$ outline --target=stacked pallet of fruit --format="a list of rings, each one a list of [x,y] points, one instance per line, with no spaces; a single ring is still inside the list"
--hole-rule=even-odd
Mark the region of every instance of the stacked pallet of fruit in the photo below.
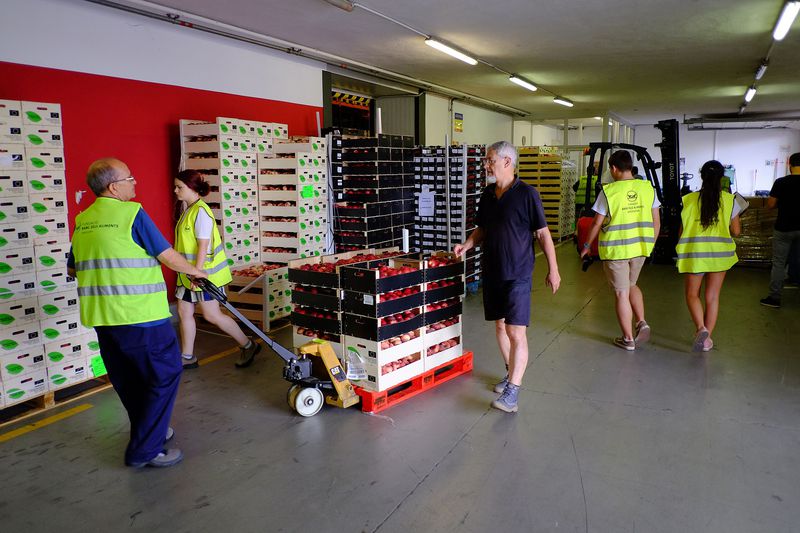
[[[342,324],[341,320],[342,304],[342,297],[340,281],[340,269],[346,265],[361,264],[371,265],[383,259],[403,255],[396,247],[385,250],[376,250],[370,249],[290,261],[288,267],[288,278],[292,285],[291,300],[293,309],[291,317],[294,347],[298,348],[313,339],[329,340],[338,356],[342,357]]]
[[[424,263],[424,283],[425,309],[424,318],[425,330],[424,334],[425,362],[424,366],[425,370],[433,369],[463,355],[462,332],[462,301],[465,290],[465,261],[449,252],[435,252]]]
[[[357,250],[367,247],[399,246],[402,242],[403,229],[413,230],[413,137],[393,135],[378,135],[377,137],[344,139],[342,152],[343,166],[341,202],[335,204],[334,239],[337,251]]]

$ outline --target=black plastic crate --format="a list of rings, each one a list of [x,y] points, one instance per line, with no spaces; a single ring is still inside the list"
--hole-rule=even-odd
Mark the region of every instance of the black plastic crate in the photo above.
[[[367,138],[351,138],[342,140],[342,147],[345,148],[372,147],[378,147],[378,139],[374,137],[369,137]]]
[[[391,215],[387,216],[366,217],[339,217],[336,221],[336,228],[341,230],[364,231],[371,231],[385,229],[393,225],[393,217],[398,215]]]
[[[292,304],[314,307],[334,311],[339,311],[341,307],[341,300],[337,289],[312,286],[306,287],[307,290],[298,290],[296,285],[292,291],[291,300]],[[312,292],[314,290],[318,291],[316,293]]]
[[[440,257],[450,259],[458,258],[458,262],[444,266],[440,266],[433,268],[428,267],[429,262],[426,260],[425,277],[425,281],[433,281],[461,276],[463,276],[465,270],[465,266],[462,258],[455,256],[455,254],[448,252],[434,252],[431,257]]]
[[[342,310],[347,313],[370,317],[382,317],[392,315],[401,312],[422,307],[425,299],[423,292],[418,292],[404,297],[391,300],[378,302],[378,300],[382,295],[377,295],[348,291],[343,291]]]
[[[465,288],[463,280],[459,280],[456,284],[439,288],[426,290],[425,295],[425,303],[427,304],[462,296],[464,295]]]
[[[366,268],[362,265],[347,266],[340,268],[341,288],[352,291],[371,294],[379,294],[420,284],[423,282],[423,270],[416,270],[412,272],[383,278],[379,278],[379,271]],[[385,262],[390,267],[399,267],[408,266],[421,268],[422,264],[419,260],[409,259],[391,259]]]
[[[391,228],[387,228],[370,231],[334,230],[334,241],[339,244],[352,245],[359,245],[363,247],[373,246],[391,240],[393,236]]]
[[[371,161],[390,161],[392,158],[392,153],[390,148],[368,147],[370,148],[348,148],[343,151],[343,161],[348,162]]]
[[[290,320],[292,325],[304,327],[326,332],[342,334],[342,321],[338,319],[330,319],[318,317],[298,312],[296,308],[290,315]],[[313,312],[321,312],[326,311],[335,315],[340,316],[340,314],[333,311],[320,309]]]
[[[379,324],[382,319],[362,316],[348,313],[343,314],[342,326],[344,335],[356,337],[376,341],[382,341],[422,327],[424,322],[423,314],[419,314],[408,320],[393,324],[381,326]]]
[[[425,312],[424,317],[424,325],[429,325],[461,315],[463,311],[463,304],[459,301],[458,303],[435,311]]]
[[[403,175],[399,174],[371,175],[351,175],[345,174],[343,180],[344,184],[348,188],[399,188],[404,186],[406,180]]]

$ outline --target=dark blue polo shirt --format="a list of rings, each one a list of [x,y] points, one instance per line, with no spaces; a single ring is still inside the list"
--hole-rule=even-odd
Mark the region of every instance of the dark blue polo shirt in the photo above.
[[[485,282],[531,279],[534,263],[533,232],[548,226],[538,190],[516,178],[511,187],[498,200],[495,194],[495,183],[485,188],[481,197],[477,217],[477,225],[485,231],[485,237],[482,246],[483,255],[482,262]]]

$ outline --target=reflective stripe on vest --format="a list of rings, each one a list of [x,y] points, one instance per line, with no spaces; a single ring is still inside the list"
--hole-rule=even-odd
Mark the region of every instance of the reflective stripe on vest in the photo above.
[[[111,198],[100,197],[88,208],[77,216],[72,242],[78,286],[81,320],[87,327],[126,325],[149,322],[170,317],[165,283],[159,262],[133,240],[132,229],[134,221],[141,208],[140,204],[133,202],[124,202]]]
[[[199,200],[187,208],[175,228],[175,249],[189,261],[193,263],[197,260],[197,238],[195,232],[195,222],[201,209],[214,221],[210,246],[211,252],[207,253],[203,265],[203,269],[208,275],[211,282],[218,286],[223,286],[228,284],[232,281],[232,277],[225,253],[224,248],[213,214],[207,204],[203,200]],[[185,274],[178,274],[178,283],[185,288],[191,288],[191,282]]]
[[[700,273],[725,271],[731,268],[738,260],[735,250],[736,246],[730,235],[729,225],[733,207],[733,195],[722,190],[717,222],[707,228],[703,229],[700,219],[701,213],[700,192],[693,192],[683,197],[683,208],[681,214],[683,231],[676,247],[677,259],[677,266],[680,273]]]
[[[656,194],[650,182],[640,180],[622,180],[604,185],[603,189],[608,203],[608,216],[611,220],[608,225],[602,228],[598,242],[598,247],[601,259],[608,260],[621,260],[650,255],[655,242],[654,227],[652,216],[652,205]]]

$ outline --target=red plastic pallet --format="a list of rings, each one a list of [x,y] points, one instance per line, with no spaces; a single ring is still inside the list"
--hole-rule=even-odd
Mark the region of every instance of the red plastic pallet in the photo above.
[[[473,371],[473,352],[467,351],[461,356],[423,373],[384,391],[379,392],[369,391],[359,387],[354,387],[355,391],[361,398],[361,404],[362,412],[375,413],[382,411],[394,405],[405,401],[419,394],[461,375]]]

